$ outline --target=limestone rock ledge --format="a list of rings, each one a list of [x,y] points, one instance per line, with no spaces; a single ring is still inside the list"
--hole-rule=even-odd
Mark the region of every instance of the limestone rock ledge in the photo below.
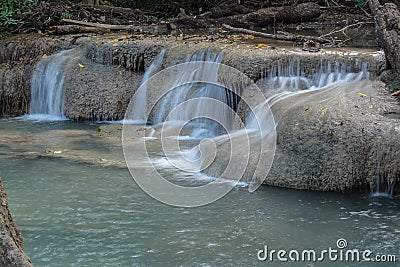
[[[117,41],[119,36],[115,35],[80,38],[76,41],[72,36],[63,38],[38,35],[31,35],[24,37],[18,36],[0,41],[0,116],[19,116],[28,112],[30,103],[30,84],[35,64],[44,57],[67,48],[76,48],[77,55],[71,57],[71,62],[66,69],[64,86],[65,98],[65,115],[74,120],[118,120],[122,119],[129,102],[139,85],[144,72],[150,65],[155,56],[163,49],[167,51],[162,68],[185,62],[188,55],[206,48],[224,51],[224,57],[222,63],[237,69],[256,81],[261,77],[262,73],[266,73],[279,64],[284,65],[288,62],[298,62],[301,67],[300,72],[307,76],[312,76],[323,62],[342,63],[348,66],[348,71],[358,72],[363,62],[367,62],[373,76],[377,76],[385,69],[385,61],[382,53],[367,51],[353,52],[355,51],[324,49],[318,53],[306,53],[298,47],[271,47],[260,50],[254,43],[228,43],[224,40],[218,40],[210,41],[203,38],[190,40],[178,40],[174,37],[149,37]]]
[[[0,237],[0,266],[15,267],[29,267],[33,266],[31,262],[23,250],[23,244],[22,235],[20,231],[15,224],[13,220],[10,212],[8,208],[8,204],[7,195],[4,189],[4,187],[0,176],[0,230],[1,228]]]
[[[391,188],[398,193],[400,188],[396,185],[400,176],[400,120],[387,116],[398,109],[397,101],[385,92],[384,84],[380,82],[364,81],[345,85],[340,84],[317,92],[290,97],[279,102],[271,108],[278,123],[277,132],[277,141],[274,159],[269,173],[264,182],[265,184],[287,188],[343,192],[365,192],[376,190],[378,182],[385,185],[380,187],[384,192]],[[218,144],[216,159],[204,170],[208,175],[225,177],[222,172],[229,162],[240,169],[244,157],[239,153],[231,153],[229,139],[225,142]],[[243,177],[251,178],[258,163],[257,147],[250,151],[250,157]],[[254,177],[261,180],[266,177]],[[269,155],[267,149],[265,157]],[[360,96],[360,92],[366,94]]]

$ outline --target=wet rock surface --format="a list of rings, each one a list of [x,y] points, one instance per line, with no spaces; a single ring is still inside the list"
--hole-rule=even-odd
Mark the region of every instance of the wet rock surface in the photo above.
[[[73,119],[98,120],[118,120],[123,118],[124,111],[140,84],[141,77],[154,58],[162,49],[166,49],[166,56],[163,62],[163,68],[185,62],[188,55],[202,50],[206,48],[218,51],[222,49],[224,56],[222,63],[240,70],[254,81],[258,80],[264,72],[268,71],[277,64],[285,64],[291,61],[298,60],[302,73],[306,76],[312,76],[324,61],[343,63],[348,65],[349,70],[357,72],[362,68],[360,62],[368,62],[372,74],[378,74],[384,70],[384,58],[382,54],[371,51],[360,52],[325,50],[319,53],[303,53],[300,48],[294,48],[260,49],[256,44],[246,43],[226,43],[222,41],[178,41],[174,38],[162,38],[157,37],[140,39],[116,41],[115,37],[83,41],[82,55],[67,70],[65,83],[66,101],[66,115]],[[78,60],[85,68],[78,67]],[[155,103],[148,103],[149,107]],[[151,99],[151,91],[148,99]]]
[[[89,120],[93,121],[112,120],[119,120],[123,118],[127,106],[134,92],[140,85],[141,77],[139,73],[129,71],[123,68],[113,65],[103,65],[92,61],[79,54],[69,63],[66,73],[64,82],[65,102],[65,115],[71,119],[76,120]]]
[[[399,175],[397,166],[398,156],[398,120],[390,118],[384,114],[397,112],[398,106],[384,89],[384,84],[373,83],[351,86],[345,90],[341,88],[327,92],[326,97],[332,101],[321,103],[320,93],[308,96],[299,103],[282,102],[276,108],[290,107],[280,121],[278,129],[278,146],[273,166],[265,184],[294,188],[333,191],[371,190],[374,186],[378,165],[379,172],[390,183],[394,183]],[[73,120],[117,120],[122,119],[127,106],[139,85],[143,74],[159,51],[166,48],[166,56],[163,62],[163,68],[186,61],[187,55],[206,48],[224,51],[223,63],[238,69],[255,81],[278,64],[285,64],[297,59],[303,76],[312,76],[323,61],[343,63],[348,66],[348,71],[359,71],[363,62],[367,62],[374,77],[378,75],[385,69],[384,55],[376,51],[361,51],[356,52],[343,49],[323,49],[317,53],[302,52],[301,48],[293,47],[257,46],[264,40],[235,42],[224,39],[214,40],[201,37],[190,41],[175,37],[153,37],[112,35],[93,38],[82,38],[77,41],[76,55],[72,58],[66,69],[65,80],[65,114]],[[63,151],[61,148],[41,148],[36,151],[26,152],[15,156],[52,157],[85,162],[95,164],[125,167],[122,155],[109,159],[102,157],[100,152],[95,155],[91,152],[76,150]],[[106,138],[120,135],[120,130],[112,130],[119,126],[112,125],[107,127],[99,134]],[[219,170],[218,164],[226,165],[223,146],[222,144],[217,159],[210,169]],[[366,93],[367,97],[357,95],[358,90]],[[25,84],[26,102],[30,102]],[[151,90],[147,98],[151,101],[152,95]]]
[[[344,86],[339,86],[307,95],[295,96],[281,101],[272,107],[273,112],[281,115],[277,129],[277,142],[276,151],[272,167],[264,183],[268,185],[300,189],[328,191],[352,192],[357,191],[368,192],[376,187],[377,175],[383,177],[389,185],[395,184],[400,176],[399,164],[400,138],[400,121],[388,118],[383,114],[390,110],[394,111],[400,109],[395,99],[387,95],[382,83],[365,81],[359,84],[355,83]],[[231,152],[229,141],[219,145],[216,160],[204,172],[215,175],[219,173],[227,163]],[[247,172],[244,177],[250,177],[257,163],[258,158],[256,153],[250,159]],[[234,154],[232,159],[233,163],[242,161],[242,155]],[[366,96],[359,96],[361,91]]]
[[[126,168],[122,153],[121,142],[119,138],[109,138],[114,135],[107,134],[107,131],[101,131],[100,128],[96,131],[78,130],[54,130],[32,134],[32,133],[0,135],[0,144],[8,147],[0,154],[8,158],[22,158],[32,159],[45,158],[75,162],[99,166],[108,166]],[[94,149],[86,149],[82,148],[82,143],[86,146],[90,145]]]
[[[65,40],[70,38],[53,38],[39,34],[31,34],[27,35],[17,35],[6,38],[0,39],[0,116],[18,116],[27,113],[29,109],[30,97],[30,87],[32,75],[36,64],[39,60],[47,55],[49,55],[62,48],[67,48],[70,42]]]
[[[0,56],[4,59],[0,71],[1,78],[0,87],[0,116],[12,116],[21,115],[29,111],[30,95],[30,84],[35,63],[45,55],[49,55],[61,48],[69,48],[78,45],[75,50],[79,50],[66,69],[64,88],[66,100],[65,105],[65,114],[72,119],[81,120],[118,120],[123,118],[124,111],[139,85],[143,74],[157,54],[163,49],[167,50],[166,56],[163,67],[185,62],[188,55],[206,48],[225,51],[223,63],[238,69],[255,81],[260,78],[262,72],[267,71],[279,61],[283,62],[298,59],[302,68],[301,72],[306,75],[314,72],[321,61],[343,62],[349,65],[353,71],[359,71],[361,61],[369,62],[372,73],[379,74],[384,69],[385,63],[383,55],[375,53],[373,50],[357,52],[342,50],[323,50],[318,53],[312,53],[304,52],[298,47],[268,45],[269,41],[261,39],[256,41],[268,43],[260,48],[256,42],[250,40],[238,42],[223,38],[195,37],[191,40],[168,36],[146,37],[139,35],[116,35],[76,38],[72,36],[54,40],[51,38],[39,35],[39,41],[37,45],[35,39],[37,35],[32,35],[20,44],[8,45],[4,44],[7,56]]]

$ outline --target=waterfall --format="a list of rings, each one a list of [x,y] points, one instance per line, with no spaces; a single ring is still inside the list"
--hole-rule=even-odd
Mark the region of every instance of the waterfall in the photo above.
[[[27,118],[34,120],[64,120],[68,119],[64,115],[64,96],[63,87],[65,75],[65,70],[68,63],[72,58],[71,53],[72,50],[66,50],[43,59],[36,65],[31,82],[31,100],[29,112]]]
[[[390,183],[385,175],[381,173],[380,163],[378,163],[376,171],[376,185],[374,189],[372,191],[370,195],[373,197],[385,197],[392,198],[394,189],[395,183]]]
[[[244,177],[249,184],[249,190],[253,191],[261,185],[264,174],[268,172],[273,162],[276,143],[276,126],[282,116],[294,106],[307,100],[307,94],[331,92],[323,99],[329,101],[339,93],[344,92],[345,84],[370,79],[369,66],[360,62],[352,66],[341,63],[321,60],[318,66],[311,69],[302,67],[298,58],[283,62],[279,60],[269,70],[262,73],[262,77],[257,83],[259,87],[241,80],[240,75],[225,77],[226,73],[236,73],[231,70],[225,69],[220,65],[224,54],[207,49],[186,57],[186,64],[174,65],[176,71],[169,71],[153,84],[149,84],[149,92],[161,93],[150,101],[156,100],[153,108],[148,110],[142,106],[146,101],[147,89],[140,92],[134,102],[133,108],[128,110],[143,114],[134,118],[144,119],[142,115],[147,113],[153,124],[150,140],[159,138],[163,140],[163,151],[172,167],[191,172],[204,172],[208,175],[237,180],[237,175],[242,175],[238,180]],[[188,137],[202,140],[190,150],[182,151],[176,139]],[[275,105],[281,101],[301,94],[286,105]],[[232,115],[243,116],[245,125],[238,123]],[[150,74],[143,79],[144,86],[149,78]],[[158,65],[159,58],[154,62],[154,66]],[[310,69],[309,73],[305,73],[304,69]],[[234,88],[232,92],[226,88]],[[130,118],[128,113],[125,118]]]
[[[146,70],[141,82],[140,86],[136,93],[136,95],[134,99],[132,115],[132,119],[134,123],[140,123],[138,124],[146,123],[147,99],[147,82],[150,77],[160,69],[166,52],[164,48],[157,56],[147,70]]]
[[[170,91],[159,101],[155,107],[153,117],[153,123],[158,124],[164,122],[190,122],[185,125],[186,129],[192,129],[191,137],[200,138],[212,137],[229,131],[233,126],[233,118],[229,107],[235,107],[238,99],[218,81],[218,75],[219,65],[223,56],[223,52],[217,52],[207,49],[187,57],[186,62],[190,62],[184,72],[178,73],[176,78],[176,82]],[[214,100],[228,105],[218,105]],[[207,83],[195,81],[204,81],[205,79]],[[207,119],[212,117],[214,119]]]
[[[235,112],[240,98],[220,84],[218,78],[219,64],[222,60],[224,54],[207,49],[187,56],[186,61],[192,63],[183,71],[177,74],[174,86],[155,106],[150,116],[154,124],[168,123],[164,130],[175,129],[180,122],[190,122],[185,124],[186,130],[191,131],[191,136],[201,139],[213,137],[234,130],[233,118],[226,106],[232,108]],[[278,60],[267,70],[262,70],[261,79],[257,82],[267,96],[267,104],[271,107],[283,99],[324,89],[335,84],[359,81],[370,78],[369,64],[361,61],[355,61],[353,65],[322,59],[317,66],[310,68],[302,67],[298,58],[290,58],[286,60]],[[163,54],[159,54],[143,78],[143,87],[134,103],[134,120],[144,121],[146,98],[146,88],[145,84],[148,79],[162,61]],[[265,117],[264,111],[266,103],[262,103],[254,108],[253,113],[245,118],[246,129],[260,129],[259,119]],[[214,99],[227,105],[213,105],[208,99]],[[217,113],[218,119],[214,121],[206,118],[209,113],[214,119]],[[210,83],[199,83],[198,80],[206,80]],[[279,121],[280,115],[275,113],[277,121]],[[195,98],[197,101],[187,101]],[[261,130],[267,130],[263,125]],[[307,74],[305,69],[310,69]],[[204,64],[212,62],[216,64]]]
[[[269,95],[277,94],[281,92],[291,92],[309,89],[319,89],[337,82],[346,82],[357,81],[370,78],[369,63],[356,61],[355,64],[354,69],[359,69],[359,72],[351,71],[352,67],[344,63],[330,61],[321,59],[319,65],[315,66],[315,72],[307,74],[302,70],[299,58],[290,59],[285,62],[279,60],[272,66],[270,70],[263,70],[261,74],[261,79],[258,83],[263,85],[263,87],[270,91]]]
[[[261,75],[262,77],[257,83],[265,92],[268,98],[267,101],[271,108],[277,103],[287,98],[302,94],[305,94],[325,89],[334,88],[334,85],[338,85],[342,83],[359,82],[366,79],[370,79],[369,64],[366,62],[355,62],[355,68],[360,70],[357,72],[351,72],[351,66],[343,63],[321,60],[316,69],[316,72],[307,76],[301,71],[300,63],[300,59],[290,59],[285,66],[280,60],[274,65],[273,65],[270,71],[263,71]],[[254,127],[251,117],[247,121],[248,128]],[[277,121],[278,121],[281,114],[274,114]]]

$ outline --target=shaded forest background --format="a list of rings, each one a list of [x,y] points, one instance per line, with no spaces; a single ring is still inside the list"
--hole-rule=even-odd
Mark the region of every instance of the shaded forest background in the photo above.
[[[180,13],[184,12],[187,16],[195,16],[206,12],[220,5],[224,2],[227,7],[240,5],[245,8],[253,10],[270,7],[289,6],[294,6],[301,3],[310,2],[310,0],[229,0],[225,1],[213,0],[147,0],[86,0],[82,1],[74,0],[50,0],[46,1],[34,0],[3,0],[0,4],[0,37],[12,33],[17,33],[24,29],[23,32],[36,31],[42,31],[51,26],[59,24],[62,19],[67,19],[75,17],[74,14],[80,10],[76,7],[83,5],[102,5],[133,9],[129,15],[135,23],[158,23],[163,20],[172,20],[178,17]],[[324,8],[337,8],[338,13],[343,12],[345,7],[346,12],[351,12],[355,13],[360,12],[366,14],[370,13],[367,2],[369,0],[311,0]],[[400,0],[381,0],[381,4],[390,1],[399,4]]]

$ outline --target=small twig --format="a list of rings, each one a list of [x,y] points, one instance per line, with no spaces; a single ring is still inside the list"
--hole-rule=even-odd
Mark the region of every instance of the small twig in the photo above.
[[[336,6],[340,6],[338,3],[333,0],[331,0]]]
[[[260,32],[255,31],[242,28],[237,28],[226,24],[222,24],[222,27],[232,31],[244,33],[249,34],[255,36],[271,39],[287,41],[291,41],[298,42],[309,41],[307,40],[318,42],[322,44],[331,43],[331,41],[327,39],[320,37],[311,36],[299,35],[287,33],[285,35],[281,34],[271,34]]]
[[[11,34],[18,33],[21,28],[25,25],[25,23],[21,23],[17,28],[10,32],[13,33]]]
[[[344,30],[348,29],[348,28],[357,26],[361,26],[365,24],[365,22],[359,22],[357,23],[345,26],[344,28],[337,30],[331,32],[323,35],[319,36],[321,38],[329,36],[333,34],[341,32],[344,33]]]
[[[361,6],[360,5],[360,9],[365,13],[367,17],[371,18],[372,17],[370,13],[369,13]]]
[[[188,40],[196,38],[204,38],[202,36],[198,35],[192,35],[190,36],[185,36],[184,35],[183,40]]]

